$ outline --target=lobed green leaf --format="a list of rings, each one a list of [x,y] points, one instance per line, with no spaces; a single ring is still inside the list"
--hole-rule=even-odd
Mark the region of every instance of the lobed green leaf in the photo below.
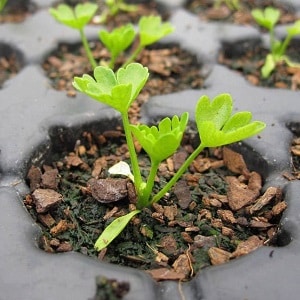
[[[161,17],[159,16],[143,16],[139,21],[138,28],[139,26],[140,42],[141,46],[146,46],[154,43],[166,36],[174,31],[174,27],[168,22],[162,22]]]
[[[127,49],[132,43],[135,37],[135,32],[134,28],[132,24],[128,24],[123,26],[122,26],[113,30],[113,31],[109,32],[106,30],[101,30],[99,34],[100,39],[101,41],[110,52],[111,53],[113,57],[117,57],[120,53]]]
[[[175,116],[171,119],[167,117],[159,122],[158,126],[153,126],[149,127],[146,125],[130,125],[130,126],[132,132],[139,142],[152,161],[160,162],[172,155],[176,151],[179,146],[185,129],[188,121],[188,113],[184,112],[181,117]]]
[[[94,78],[86,74],[81,77],[74,77],[73,86],[78,90],[88,95],[96,100],[112,107],[122,113],[126,112],[131,104],[140,92],[147,80],[149,75],[148,69],[137,63],[133,63],[124,68],[120,68],[115,74],[109,67],[99,66],[94,69]]]
[[[280,10],[272,7],[266,7],[264,10],[260,9],[253,9],[251,12],[252,15],[255,20],[259,25],[268,29],[269,30],[273,29],[279,20],[280,16]]]
[[[65,25],[75,29],[81,29],[88,23],[89,23],[92,18],[96,12],[98,7],[96,4],[90,3],[86,2],[88,3],[80,4],[80,3],[76,5],[75,9],[74,9],[68,5],[64,4],[60,4],[57,8],[50,8],[49,11],[50,13],[56,20]]]
[[[252,118],[252,114],[249,112],[239,112],[231,116],[232,108],[232,97],[228,94],[221,94],[216,97],[211,102],[207,96],[202,96],[199,100],[196,107],[196,114],[195,118],[202,144],[206,147],[215,147],[224,145],[239,141],[250,137],[262,131],[265,127],[265,123],[257,121],[251,122]]]

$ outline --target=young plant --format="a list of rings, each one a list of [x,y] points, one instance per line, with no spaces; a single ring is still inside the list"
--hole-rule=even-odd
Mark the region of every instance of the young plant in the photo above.
[[[287,34],[283,41],[276,39],[274,29],[279,20],[280,16],[280,12],[278,9],[271,7],[266,7],[264,10],[260,9],[255,9],[251,12],[253,17],[257,23],[261,26],[265,28],[269,31],[270,41],[270,48],[271,52],[267,56],[264,64],[261,70],[262,78],[268,78],[276,67],[279,62],[285,62],[287,65],[295,67],[300,67],[300,64],[292,62],[289,58],[285,53],[293,37],[300,34],[300,20],[298,20],[291,26],[286,28]]]
[[[162,22],[161,17],[159,16],[144,16],[139,20],[138,27],[138,38],[139,42],[136,48],[123,65],[123,67],[134,61],[143,49],[147,46],[153,44],[169,34],[174,31],[174,29],[169,22]],[[114,63],[117,57],[133,43],[135,36],[135,32],[133,26],[130,24],[114,29],[111,33],[106,30],[101,30],[99,34],[100,40],[104,44],[111,54],[111,59],[109,63],[109,67],[114,68]]]
[[[214,7],[218,8],[223,2],[231,11],[238,10],[240,7],[240,0],[215,0],[214,3]]]
[[[65,4],[61,4],[56,8],[50,8],[49,11],[52,16],[59,22],[67,26],[79,31],[82,43],[90,63],[93,68],[97,67],[97,64],[93,56],[90,48],[88,42],[87,38],[84,32],[84,28],[91,20],[95,14],[97,10],[98,6],[95,4],[89,2],[82,4],[77,4],[74,9],[70,6]]]
[[[58,21],[63,24],[79,31],[83,45],[90,63],[93,69],[98,65],[94,58],[85,34],[84,31],[84,27],[88,24],[95,14],[97,10],[97,5],[92,3],[87,2],[83,4],[78,4],[73,8],[65,4],[60,4],[56,9],[52,8],[49,10],[51,15]],[[138,24],[139,37],[139,44],[124,64],[123,67],[134,61],[139,54],[145,47],[154,43],[171,33],[174,29],[169,22],[162,22],[161,17],[159,16],[142,16]],[[111,57],[108,66],[113,69],[117,58],[124,51],[131,45],[132,45],[136,36],[136,33],[132,24],[129,24],[116,28],[110,32],[104,29],[99,32],[99,36],[100,40],[110,53]],[[122,1],[118,1],[120,6]]]
[[[110,16],[114,16],[120,12],[118,11],[133,12],[137,10],[137,5],[129,4],[126,3],[122,0],[106,0],[105,3],[107,7],[107,8],[100,16],[99,22],[101,23],[105,23],[106,22],[108,17]]]
[[[130,124],[128,116],[128,110],[131,104],[136,98],[148,79],[148,69],[137,63],[130,63],[126,68],[120,68],[115,74],[110,68],[102,66],[96,67],[94,71],[94,78],[86,74],[81,77],[75,77],[73,84],[76,89],[88,95],[94,99],[115,109],[121,114],[133,172],[132,176],[129,167],[123,162],[121,167],[116,169],[123,169],[119,173],[128,175],[133,180],[137,195],[137,209],[124,216],[116,219],[104,230],[96,242],[94,247],[99,251],[108,246],[111,241],[118,236],[132,218],[144,208],[160,200],[174,185],[184,173],[193,161],[205,147],[218,147],[245,139],[258,133],[265,128],[265,123],[258,121],[252,121],[252,114],[248,112],[239,112],[232,115],[233,104],[230,94],[220,94],[211,101],[208,96],[203,96],[198,100],[195,111],[195,120],[199,133],[201,142],[166,185],[156,194],[152,195],[155,176],[161,162],[175,153],[179,146],[188,121],[188,113],[184,112],[180,117],[175,116],[161,120],[157,126],[150,126],[142,124],[136,125]],[[134,147],[133,136],[135,137],[150,158],[151,165],[147,180],[143,179],[139,167],[137,154]],[[110,173],[116,173],[115,169]]]

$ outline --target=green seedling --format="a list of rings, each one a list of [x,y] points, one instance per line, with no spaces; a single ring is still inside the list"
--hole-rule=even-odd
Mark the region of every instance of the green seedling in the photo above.
[[[155,43],[172,32],[174,29],[169,22],[162,22],[161,17],[159,16],[144,16],[139,20],[138,27],[138,38],[139,42],[138,45],[123,65],[123,67],[136,60],[137,57],[140,53],[145,47]],[[109,63],[109,67],[114,68],[114,64],[117,57],[126,49],[133,43],[136,34],[132,25],[128,24],[119,28],[117,28],[110,32],[106,30],[101,30],[99,34],[100,40],[104,44],[111,54],[111,59]]]
[[[113,239],[117,237],[130,220],[144,208],[160,200],[174,185],[186,171],[195,158],[207,147],[217,147],[236,142],[254,135],[260,132],[265,128],[265,123],[258,121],[252,121],[252,114],[246,111],[232,114],[233,106],[232,97],[228,94],[220,94],[212,100],[207,96],[203,96],[198,100],[195,111],[195,119],[201,142],[166,185],[157,193],[153,195],[154,180],[160,163],[175,153],[180,144],[190,116],[185,111],[180,117],[176,115],[171,118],[167,117],[160,121],[157,126],[149,126],[144,124],[134,125],[129,122],[128,113],[129,107],[136,98],[145,84],[149,76],[148,69],[137,63],[131,63],[124,68],[120,68],[115,74],[109,67],[101,66],[96,67],[94,71],[94,77],[86,74],[81,77],[75,77],[73,83],[74,87],[92,98],[117,110],[121,115],[130,157],[133,175],[130,171],[130,167],[123,162],[117,166],[110,169],[111,174],[124,174],[133,180],[137,195],[137,209],[122,217],[114,220],[102,233],[94,245],[98,251],[108,246]],[[149,157],[151,164],[149,174],[146,181],[142,177],[134,144],[134,136]]]
[[[2,12],[2,9],[3,11],[5,5],[6,5],[7,0],[0,0],[0,12]]]
[[[99,37],[101,41],[111,54],[111,58],[109,63],[109,67],[113,69],[115,64],[115,62],[118,56],[132,44],[135,38],[136,34],[134,28],[132,24],[128,24],[123,26],[122,26],[113,30],[112,32],[108,32],[107,30],[101,30],[99,34]]]
[[[239,10],[240,6],[240,0],[215,0],[214,3],[214,7],[218,8],[219,7],[220,7],[223,2],[229,9],[233,11],[235,10]]]
[[[137,10],[137,5],[129,4],[126,3],[122,0],[106,0],[105,3],[107,7],[104,11],[100,16],[99,19],[99,23],[104,23],[106,22],[108,17],[110,16],[114,16],[120,12],[120,11],[129,12],[133,12]]]
[[[264,64],[261,70],[262,78],[268,78],[274,70],[279,62],[285,62],[289,66],[296,67],[300,68],[300,64],[294,63],[290,59],[286,54],[287,47],[288,47],[293,37],[300,34],[300,20],[298,20],[291,26],[286,28],[287,34],[283,41],[276,39],[274,29],[280,18],[280,11],[277,9],[272,7],[268,7],[263,10],[261,9],[255,9],[251,12],[253,17],[257,23],[261,26],[265,28],[269,31],[270,41],[270,48],[271,52],[267,56]]]
[[[56,9],[52,8],[49,10],[51,14],[56,20],[65,25],[79,31],[83,45],[90,63],[93,69],[98,65],[94,58],[85,34],[84,31],[84,27],[88,24],[95,14],[97,10],[97,5],[87,2],[83,4],[78,4],[73,8],[65,4],[59,5]],[[167,35],[171,33],[174,29],[169,22],[162,22],[161,17],[159,16],[144,16],[139,20],[138,27],[138,37],[139,43],[122,66],[125,66],[134,61],[142,50],[146,47],[158,41]],[[99,39],[111,54],[111,58],[108,64],[110,68],[114,69],[116,59],[118,58],[120,54],[133,44],[137,35],[132,24],[129,24],[116,28],[110,32],[104,29],[99,32]],[[105,64],[103,61],[98,64]]]
[[[67,26],[79,31],[81,39],[83,45],[90,63],[94,69],[97,65],[97,64],[93,56],[90,48],[88,42],[87,38],[84,32],[84,28],[91,20],[95,14],[97,10],[98,6],[95,4],[89,2],[82,4],[77,4],[74,9],[70,6],[65,4],[61,4],[56,8],[50,8],[49,11],[52,16],[59,22]]]

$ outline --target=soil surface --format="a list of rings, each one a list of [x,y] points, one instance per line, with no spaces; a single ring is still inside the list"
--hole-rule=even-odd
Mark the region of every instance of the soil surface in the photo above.
[[[279,24],[284,24],[292,22],[296,20],[296,17],[291,6],[287,4],[281,3],[275,0],[240,0],[239,2],[240,4],[238,9],[230,9],[224,2],[217,6],[213,3],[217,2],[213,0],[189,0],[187,3],[186,8],[192,12],[198,15],[202,20],[216,21],[229,22],[237,24],[250,25],[254,25],[256,24],[251,15],[251,10],[255,8],[264,8],[270,6],[280,9],[281,13]]]
[[[3,23],[18,23],[22,22],[29,16],[36,11],[36,5],[28,0],[16,1],[9,0],[3,10],[0,14],[0,24]]]
[[[34,219],[41,227],[43,232],[39,242],[40,247],[47,252],[58,252],[77,251],[103,261],[145,270],[156,280],[189,280],[204,267],[221,264],[246,254],[262,246],[276,245],[276,236],[279,229],[280,218],[287,205],[283,200],[281,190],[276,187],[270,187],[265,191],[261,190],[263,178],[254,171],[249,171],[241,155],[228,148],[206,150],[197,158],[183,177],[161,201],[145,209],[133,219],[121,234],[105,249],[98,253],[94,248],[94,244],[99,235],[112,220],[134,209],[136,200],[135,193],[128,179],[108,177],[107,169],[120,160],[128,161],[128,151],[122,130],[118,129],[97,134],[85,131],[72,152],[57,153],[50,162],[40,168],[32,166],[28,173],[28,180],[31,190],[24,200],[24,204]],[[184,142],[178,152],[161,164],[153,192],[158,190],[175,172],[197,144],[194,130],[184,137]],[[140,167],[144,176],[149,170],[149,161],[138,145],[135,146],[140,153]],[[115,191],[118,197],[111,197],[111,190]]]

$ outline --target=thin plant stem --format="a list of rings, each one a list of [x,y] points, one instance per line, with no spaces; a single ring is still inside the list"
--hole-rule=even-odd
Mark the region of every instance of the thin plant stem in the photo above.
[[[140,43],[139,45],[126,61],[122,66],[124,68],[129,64],[135,60],[136,58],[144,48],[144,45],[143,47]]]
[[[281,45],[280,50],[280,56],[284,55],[289,44],[292,38],[292,36],[288,34]]]
[[[84,33],[83,29],[79,29],[81,39],[86,53],[90,63],[93,69],[95,69],[97,66],[97,64],[93,56],[90,48],[85,34]]]
[[[171,179],[164,187],[164,188],[157,193],[152,199],[149,204],[152,204],[160,200],[173,186],[179,179],[188,168],[189,166],[193,161],[201,152],[205,147],[206,146],[201,143],[200,144],[194,151],[187,159],[182,165],[179,169]]]
[[[151,166],[149,175],[147,180],[146,187],[140,199],[138,199],[138,208],[142,208],[148,206],[149,204],[149,198],[153,188],[156,174],[159,166],[159,163],[161,162],[151,161]]]
[[[134,177],[134,183],[137,191],[138,197],[139,198],[141,197],[142,191],[142,183],[143,183],[139,166],[137,156],[134,145],[132,134],[130,129],[130,125],[127,113],[121,113],[124,130],[129,153]]]

